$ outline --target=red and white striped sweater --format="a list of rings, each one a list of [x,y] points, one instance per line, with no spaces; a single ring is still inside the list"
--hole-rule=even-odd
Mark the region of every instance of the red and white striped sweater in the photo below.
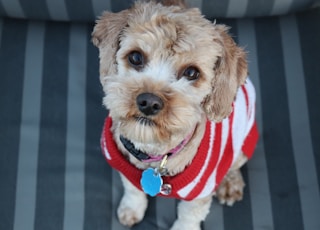
[[[243,151],[249,159],[252,156],[258,139],[258,132],[255,120],[255,90],[250,80],[245,84],[239,88],[235,102],[233,104],[233,112],[228,117],[219,123],[207,121],[205,133],[197,152],[192,162],[184,171],[177,175],[171,177],[167,176],[162,177],[164,184],[170,184],[172,188],[171,194],[165,196],[185,200],[191,200],[205,197],[213,193],[239,155]],[[143,170],[138,169],[127,160],[119,151],[110,130],[112,123],[112,119],[107,117],[105,123],[101,140],[101,147],[108,163],[114,168],[122,173],[134,185],[141,190],[140,180]]]

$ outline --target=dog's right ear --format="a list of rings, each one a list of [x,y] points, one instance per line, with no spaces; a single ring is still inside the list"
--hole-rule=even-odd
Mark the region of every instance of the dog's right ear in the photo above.
[[[238,88],[243,84],[244,84],[248,74],[246,55],[245,51],[242,48],[238,47],[232,38],[228,33],[228,28],[223,25],[215,25],[215,29],[219,35],[218,37],[214,39],[216,43],[220,45],[222,49],[222,54],[218,59],[214,68],[215,76],[212,82],[212,92],[204,99],[203,106],[208,118],[213,121],[218,122],[230,115],[233,109],[232,104],[234,100],[237,93]]]
[[[112,74],[116,73],[117,69],[116,68],[116,63],[115,56],[117,51],[119,47],[119,38],[123,30],[127,24],[129,10],[125,10],[118,13],[104,12],[100,18],[97,21],[92,33],[92,41],[95,46],[99,48],[100,66],[100,80],[103,85],[103,77]]]

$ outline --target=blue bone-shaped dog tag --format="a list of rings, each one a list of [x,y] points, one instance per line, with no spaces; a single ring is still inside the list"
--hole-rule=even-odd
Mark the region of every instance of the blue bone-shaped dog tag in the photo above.
[[[144,170],[142,174],[142,177],[140,181],[141,186],[144,192],[149,195],[153,197],[160,193],[163,182],[163,181],[160,174],[156,170],[152,168],[147,168],[149,169]]]

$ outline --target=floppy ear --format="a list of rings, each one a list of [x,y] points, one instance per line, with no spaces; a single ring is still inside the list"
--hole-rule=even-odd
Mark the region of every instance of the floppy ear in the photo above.
[[[232,111],[232,104],[235,98],[238,88],[243,84],[244,84],[247,77],[247,67],[246,54],[243,49],[237,46],[232,38],[227,33],[228,28],[222,25],[215,25],[217,32],[218,30],[219,36],[213,40],[218,43],[222,48],[222,55],[218,59],[215,65],[214,69],[215,75],[212,81],[212,90],[211,94],[206,97],[203,104],[204,110],[206,112],[208,119],[218,122],[230,115]]]
[[[92,33],[92,41],[95,46],[99,48],[100,66],[100,80],[103,85],[103,78],[104,76],[116,73],[117,69],[116,68],[116,61],[115,56],[117,51],[119,47],[119,38],[123,29],[125,28],[127,24],[128,14],[129,10],[125,10],[118,13],[104,12],[102,16],[96,21],[96,24]]]

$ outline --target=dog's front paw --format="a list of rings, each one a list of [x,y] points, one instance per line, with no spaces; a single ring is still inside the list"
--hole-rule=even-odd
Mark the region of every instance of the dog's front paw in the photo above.
[[[139,223],[143,218],[143,214],[142,216],[140,212],[140,214],[135,211],[135,210],[130,207],[119,206],[118,211],[118,216],[119,220],[122,225],[130,227],[137,223]]]
[[[231,206],[237,201],[238,201],[242,200],[243,196],[243,190],[245,186],[240,170],[230,170],[223,180],[216,191],[216,195],[218,199],[221,204],[227,204],[225,205]]]
[[[147,198],[144,196],[135,196],[137,197],[125,195],[122,199],[118,208],[117,212],[118,218],[120,222],[122,225],[130,227],[137,223],[138,223],[143,219],[147,206]]]

